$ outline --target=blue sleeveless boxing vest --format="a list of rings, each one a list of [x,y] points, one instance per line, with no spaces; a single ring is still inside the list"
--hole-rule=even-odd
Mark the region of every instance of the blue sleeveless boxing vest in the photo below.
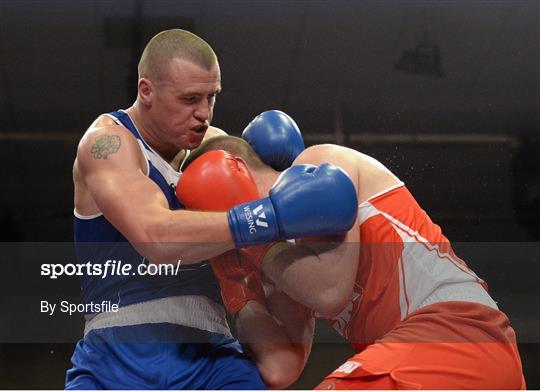
[[[88,262],[105,264],[108,260],[121,260],[123,264],[131,264],[134,274],[129,276],[81,276],[82,303],[109,301],[121,307],[136,303],[174,296],[204,296],[221,305],[222,302],[217,281],[208,262],[179,267],[177,275],[142,276],[136,273],[139,263],[149,263],[102,214],[91,216],[82,216],[75,211],[74,225],[75,243],[78,262],[84,264]],[[118,123],[129,129],[137,140],[146,159],[148,168],[147,176],[158,185],[167,199],[171,210],[183,208],[175,195],[175,186],[180,174],[172,169],[142,138],[128,114],[124,111],[118,111],[107,114]],[[177,259],[170,262],[176,265]]]
[[[109,301],[120,306],[117,311],[86,314],[84,338],[78,342],[71,360],[73,367],[66,372],[66,389],[190,389],[228,389],[243,390],[266,389],[256,365],[245,356],[239,343],[231,334],[221,300],[218,283],[208,262],[181,267],[176,275],[148,276],[135,275],[81,276],[82,300],[85,304]],[[139,265],[149,263],[102,214],[82,216],[75,211],[74,226],[76,251],[79,263],[105,264],[109,259],[131,264],[133,271]],[[144,141],[126,112],[118,111],[107,114],[132,132],[147,162],[147,176],[157,184],[167,199],[171,210],[182,208],[175,196],[175,186],[180,176]]]

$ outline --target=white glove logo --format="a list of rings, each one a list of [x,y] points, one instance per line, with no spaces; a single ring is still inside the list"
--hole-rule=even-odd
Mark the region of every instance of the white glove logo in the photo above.
[[[258,206],[252,211],[257,218],[255,222],[257,226],[261,227],[268,228],[268,223],[262,219],[266,219],[266,216],[264,211],[261,212],[262,208],[263,210],[263,206],[262,204]]]

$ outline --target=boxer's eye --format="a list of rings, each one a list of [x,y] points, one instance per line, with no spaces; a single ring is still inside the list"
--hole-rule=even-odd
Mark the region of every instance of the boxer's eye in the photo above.
[[[190,104],[196,103],[198,101],[199,97],[194,95],[189,95],[191,96],[182,96],[181,99],[184,102]]]

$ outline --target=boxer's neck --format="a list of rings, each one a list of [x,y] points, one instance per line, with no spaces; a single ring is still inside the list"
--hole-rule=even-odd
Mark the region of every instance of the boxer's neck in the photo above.
[[[261,197],[267,197],[270,189],[274,184],[277,180],[281,172],[276,171],[269,167],[265,167],[267,168],[256,170],[252,170],[253,177]]]
[[[152,122],[150,116],[146,116],[141,113],[141,110],[144,110],[138,102],[136,101],[133,106],[125,110],[131,118],[144,141],[164,159],[167,163],[172,163],[181,150],[173,145],[168,145],[159,136],[159,132],[156,132],[156,128]]]

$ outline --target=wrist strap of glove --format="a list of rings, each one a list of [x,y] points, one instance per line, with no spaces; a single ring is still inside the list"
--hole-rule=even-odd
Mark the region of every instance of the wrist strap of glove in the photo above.
[[[238,205],[229,210],[228,215],[229,226],[231,230],[236,246],[240,248],[270,242],[279,237],[279,229],[274,209],[269,198],[264,198],[259,200]]]

